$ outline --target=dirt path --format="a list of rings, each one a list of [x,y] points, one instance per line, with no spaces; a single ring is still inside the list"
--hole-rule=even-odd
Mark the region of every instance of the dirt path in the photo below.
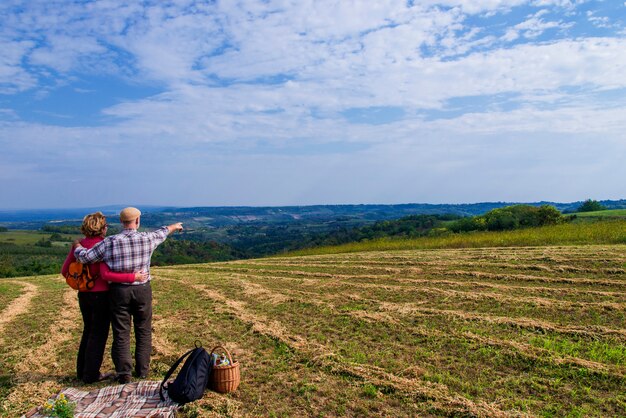
[[[176,319],[166,318],[161,315],[153,315],[152,326],[153,330],[152,335],[153,354],[157,356],[174,356],[179,354],[175,346],[166,338],[167,330],[171,329],[176,324]],[[158,305],[158,300],[153,299],[153,308]]]
[[[24,313],[28,312],[32,299],[38,294],[39,290],[37,286],[28,282],[8,281],[11,283],[16,283],[24,287],[24,292],[22,294],[7,305],[7,307],[0,312],[0,346],[4,341],[4,330],[7,324],[9,323],[18,316]]]
[[[42,345],[33,350],[29,350],[21,362],[16,365],[16,379],[19,381],[29,381],[39,376],[52,373],[64,373],[68,371],[59,369],[57,353],[62,344],[72,338],[72,330],[77,329],[81,326],[82,322],[80,319],[76,290],[69,288],[63,293],[65,312],[57,317],[53,324],[50,325],[46,342]]]
[[[7,410],[15,410],[18,406],[29,405],[42,405],[49,396],[62,388],[58,377],[68,373],[59,363],[57,355],[62,345],[72,337],[72,330],[79,327],[83,322],[77,318],[79,309],[75,290],[68,288],[63,294],[63,300],[64,312],[57,317],[54,322],[48,326],[47,338],[45,343],[35,348],[30,347],[20,348],[16,355],[22,359],[15,365],[13,380],[16,385],[8,395],[3,403]],[[26,306],[21,313],[27,313],[30,306]]]

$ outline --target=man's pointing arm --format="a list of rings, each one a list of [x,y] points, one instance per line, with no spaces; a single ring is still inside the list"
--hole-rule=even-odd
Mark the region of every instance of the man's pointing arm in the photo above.
[[[168,232],[168,234],[170,234],[177,231],[182,231],[183,229],[182,223],[180,222],[173,224],[167,226]]]

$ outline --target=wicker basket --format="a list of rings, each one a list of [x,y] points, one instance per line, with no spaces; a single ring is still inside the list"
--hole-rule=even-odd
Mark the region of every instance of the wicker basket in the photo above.
[[[240,372],[239,363],[237,360],[233,361],[232,357],[227,349],[221,346],[216,346],[211,352],[211,358],[218,348],[223,350],[223,351],[227,356],[230,364],[225,366],[219,365],[213,366],[210,378],[210,389],[211,389],[219,393],[227,393],[235,391],[239,385],[240,381]]]

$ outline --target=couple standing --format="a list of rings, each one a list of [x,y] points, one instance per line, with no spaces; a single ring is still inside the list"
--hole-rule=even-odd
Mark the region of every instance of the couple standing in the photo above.
[[[135,375],[140,378],[146,378],[149,373],[150,356],[152,348],[152,330],[151,326],[152,312],[152,295],[150,269],[150,258],[156,247],[164,241],[170,233],[182,230],[182,222],[162,227],[152,232],[139,232],[141,211],[133,207],[127,207],[120,212],[120,220],[124,229],[121,233],[105,238],[107,229],[106,218],[99,212],[88,215],[84,218],[81,230],[85,235],[84,239],[75,243],[64,264],[62,273],[66,273],[70,263],[76,260],[89,266],[92,277],[97,277],[95,285],[91,290],[79,293],[78,298],[84,325],[77,361],[77,377],[87,383],[92,383],[109,377],[100,373],[110,323],[113,331],[112,358],[115,366],[116,378],[119,383],[127,383],[131,381],[132,359],[130,348],[131,319],[134,326],[136,343],[135,358]]]

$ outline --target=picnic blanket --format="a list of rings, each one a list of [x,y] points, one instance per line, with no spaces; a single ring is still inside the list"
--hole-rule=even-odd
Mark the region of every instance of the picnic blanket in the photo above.
[[[100,418],[109,417],[113,418],[134,417],[167,418],[175,416],[175,412],[179,405],[168,398],[165,390],[165,401],[161,401],[159,394],[159,381],[140,381],[133,383],[106,387],[89,391],[84,391],[73,388],[63,389],[56,397],[63,393],[68,400],[76,403],[75,418]],[[45,417],[39,409],[35,408],[22,417],[27,418]]]

